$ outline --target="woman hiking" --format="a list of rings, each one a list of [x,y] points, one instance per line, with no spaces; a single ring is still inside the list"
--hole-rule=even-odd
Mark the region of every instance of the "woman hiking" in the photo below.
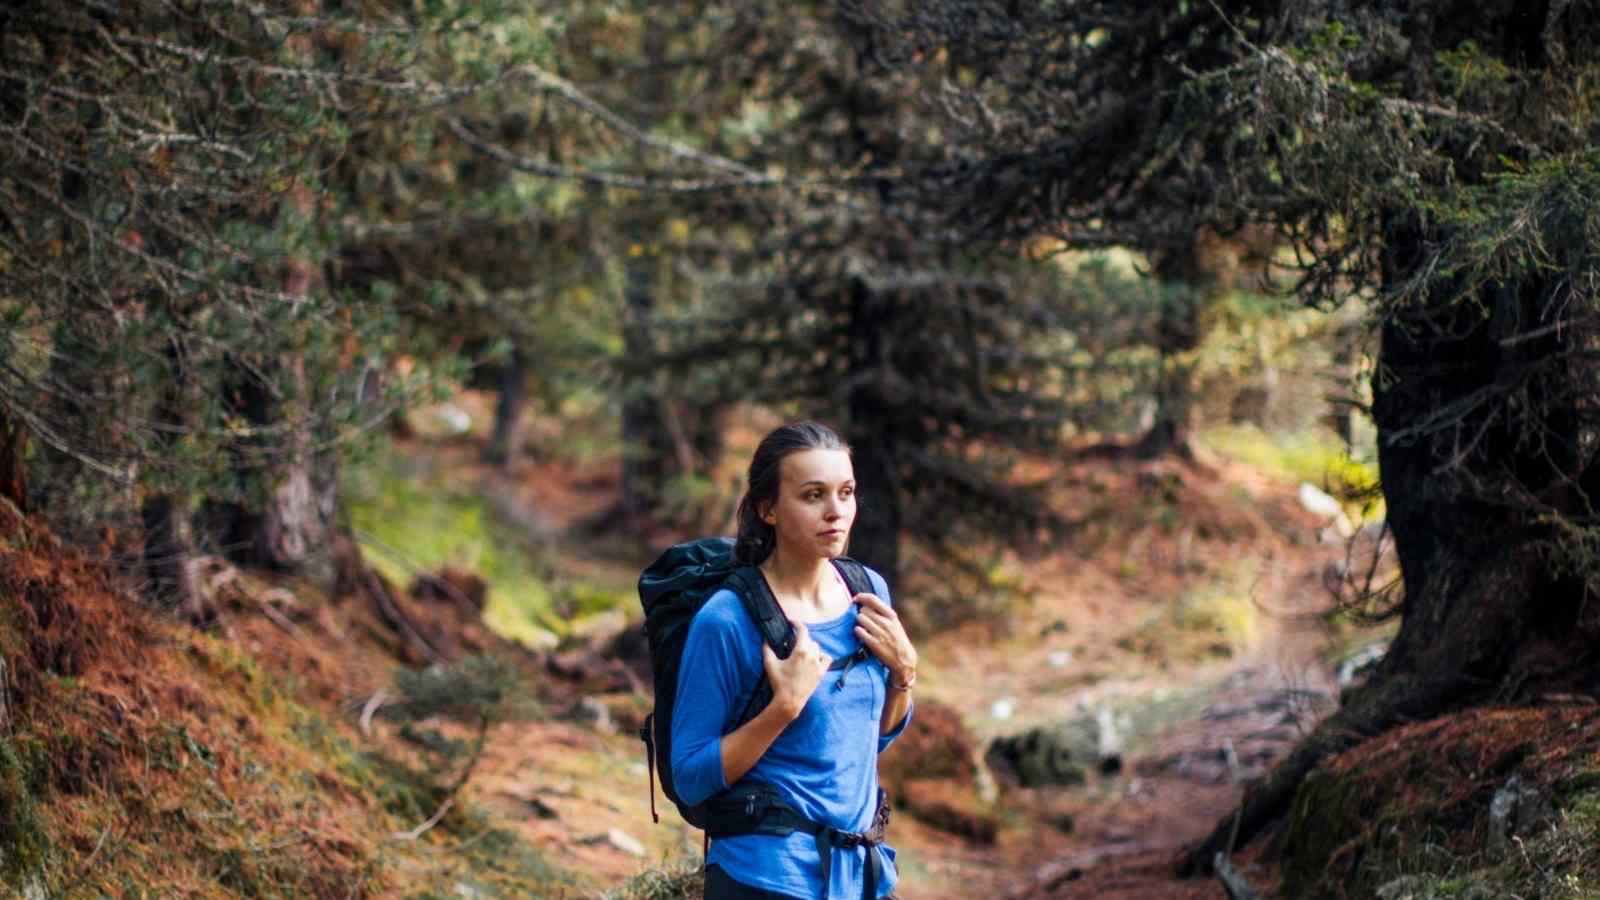
[[[754,454],[738,515],[737,562],[756,567],[796,632],[793,651],[782,660],[765,641],[733,590],[724,588],[710,597],[689,625],[671,724],[673,773],[680,797],[689,804],[732,796],[764,824],[754,832],[712,838],[706,861],[706,900],[764,900],[768,898],[867,900],[891,896],[897,879],[893,850],[880,842],[886,814],[878,787],[877,756],[902,732],[910,718],[918,654],[891,606],[887,584],[876,571],[864,570],[871,590],[853,593],[833,560],[844,553],[858,506],[850,450],[833,430],[814,422],[782,425],[764,438]],[[763,676],[771,686],[772,700],[757,714],[735,727]]]

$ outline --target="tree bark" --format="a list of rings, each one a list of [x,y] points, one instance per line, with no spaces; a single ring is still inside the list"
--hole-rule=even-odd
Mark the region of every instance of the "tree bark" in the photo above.
[[[672,443],[667,431],[666,413],[652,380],[647,378],[629,387],[622,406],[622,439],[623,451],[620,511],[626,520],[647,515],[656,507],[669,474],[672,457]],[[624,349],[632,359],[648,358],[653,348],[648,321],[654,309],[655,273],[651,267],[654,261],[642,255],[628,260],[624,301],[627,322],[624,327]]]
[[[1593,475],[1600,463],[1586,461],[1578,439],[1577,404],[1586,402],[1566,361],[1584,333],[1580,328],[1541,329],[1564,314],[1558,280],[1552,277],[1520,284],[1489,284],[1478,293],[1480,302],[1433,306],[1412,322],[1391,313],[1382,331],[1379,366],[1373,382],[1381,480],[1404,586],[1400,630],[1377,673],[1243,801],[1237,840],[1245,843],[1286,812],[1302,779],[1324,759],[1403,721],[1436,716],[1484,699],[1514,702],[1551,690],[1600,690],[1600,615],[1586,609],[1582,580],[1551,562],[1552,518],[1587,521],[1591,496],[1580,473]],[[1402,284],[1423,261],[1425,248],[1448,238],[1404,222],[1391,230],[1383,277],[1390,284]],[[1214,852],[1226,849],[1235,815],[1230,813],[1183,863],[1185,873],[1205,871]],[[1452,408],[1462,412],[1441,425],[1428,417]]]
[[[898,483],[895,472],[894,445],[886,435],[869,433],[859,438],[851,438],[855,473],[859,487],[857,517],[851,536],[849,555],[872,567],[893,584],[898,571],[901,518]]]
[[[203,601],[195,583],[191,563],[197,556],[193,522],[194,502],[192,493],[179,487],[146,495],[141,503],[140,518],[143,541],[141,557],[145,580],[145,595],[156,605],[181,611],[189,620],[198,624],[207,616]],[[163,426],[157,437],[158,452],[171,453],[193,426],[193,411],[197,404],[195,379],[178,338],[167,341],[164,354],[168,367],[166,385],[154,412],[156,421]]]
[[[28,511],[26,468],[26,452],[28,440],[28,433],[24,424],[0,405],[0,497],[10,502],[18,514],[26,515]]]
[[[620,511],[624,520],[645,516],[657,508],[671,471],[674,450],[666,419],[670,413],[660,394],[656,380],[645,376],[630,386],[622,408],[622,430],[623,458]],[[658,210],[644,202],[635,204],[627,232],[630,246],[625,265],[624,304],[624,351],[633,359],[649,359],[653,354],[655,342],[650,330],[650,318],[655,311],[661,264],[654,251],[661,219]],[[656,29],[647,29],[640,49],[648,70],[664,63],[667,56],[666,34]],[[666,79],[649,79],[641,87],[638,97],[642,108],[653,111],[665,108]],[[648,165],[641,150],[638,163]]]
[[[162,607],[178,611],[192,622],[200,623],[206,616],[193,580],[191,562],[196,556],[191,520],[192,511],[182,494],[158,494],[147,497],[141,505],[140,516],[143,539],[141,558],[145,578],[144,593],[148,600]]]
[[[886,369],[891,363],[884,342],[890,330],[880,317],[888,315],[885,299],[874,295],[867,285],[857,280],[848,288],[853,292],[850,321],[850,374],[854,384],[847,398],[848,425],[846,439],[851,446],[858,498],[857,518],[852,530],[849,555],[874,568],[893,584],[898,571],[902,500],[896,449],[898,439],[893,412],[883,395]]]
[[[493,431],[484,455],[488,461],[505,466],[520,452],[518,429],[527,399],[527,386],[530,372],[526,352],[519,347],[514,347],[501,372]]]
[[[256,426],[279,425],[287,436],[256,439],[243,452],[254,455],[245,469],[265,482],[265,491],[245,490],[246,495],[262,497],[257,506],[235,501],[218,505],[225,550],[236,561],[304,575],[319,583],[332,584],[335,576],[333,553],[338,496],[337,455],[313,450],[313,415],[305,357],[291,351],[273,358],[253,360],[255,366],[245,366],[239,357],[238,380],[227,390],[227,400],[241,417]],[[299,297],[321,288],[322,269],[307,258],[293,257],[284,261],[281,277],[284,293]],[[303,185],[288,196],[296,215],[308,218],[316,214],[316,200]],[[279,399],[261,380],[263,376],[279,379]]]
[[[1153,272],[1168,288],[1176,288],[1160,311],[1153,338],[1160,366],[1155,392],[1156,410],[1153,424],[1133,446],[1133,456],[1144,460],[1170,455],[1185,459],[1193,459],[1190,437],[1194,406],[1193,363],[1189,358],[1204,337],[1203,309],[1221,297],[1226,282],[1232,279],[1219,261],[1228,257],[1220,241],[1197,236],[1183,246],[1155,254]]]

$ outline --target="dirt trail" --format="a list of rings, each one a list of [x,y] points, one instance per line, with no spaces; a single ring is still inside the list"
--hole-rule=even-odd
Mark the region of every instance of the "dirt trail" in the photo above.
[[[1224,897],[1217,881],[1175,881],[1173,860],[1184,845],[1202,837],[1239,797],[1242,782],[1263,775],[1334,702],[1333,672],[1322,656],[1331,637],[1318,614],[1328,606],[1323,570],[1343,557],[1343,547],[1317,537],[1325,524],[1298,506],[1292,485],[1269,482],[1247,468],[1212,460],[1203,465],[1111,463],[1070,472],[1060,480],[1064,509],[1089,510],[1074,545],[1046,558],[1006,562],[1025,601],[1006,620],[1005,634],[977,628],[942,633],[924,643],[919,695],[948,704],[980,740],[1107,714],[1125,732],[1119,773],[1091,773],[1082,787],[1005,789],[998,804],[998,838],[990,845],[974,843],[902,814],[892,824],[907,900],[1048,897],[1145,898]],[[668,804],[658,825],[651,822],[642,750],[632,731],[641,702],[621,701],[613,731],[562,721],[504,728],[491,744],[470,790],[570,870],[586,873],[576,895],[608,887],[666,859],[699,854],[699,835],[680,823]],[[907,608],[940,588],[910,574],[896,593]],[[545,496],[545,509],[599,507],[571,496],[553,506]]]
[[[994,847],[977,847],[915,823],[897,832],[911,860],[904,897],[927,900],[985,897],[1209,898],[1226,896],[1218,882],[1175,880],[1174,861],[1185,845],[1204,836],[1238,799],[1244,782],[1265,774],[1332,705],[1335,692],[1331,670],[1319,659],[1328,637],[1316,619],[1284,616],[1263,620],[1256,650],[1226,662],[1111,678],[1083,688],[1052,688],[1046,671],[1026,654],[971,653],[952,680],[1023,699],[1032,711],[1012,716],[1028,723],[1083,716],[1104,706],[1132,720],[1137,733],[1129,737],[1119,774],[1092,775],[1086,786],[1013,791],[1003,800],[1022,821],[1003,830]],[[1022,725],[1011,721],[986,723],[985,736],[1021,731]],[[1303,591],[1316,576],[1309,570],[1291,581]],[[1070,833],[1043,823],[1071,816]],[[1321,594],[1302,593],[1301,607]]]

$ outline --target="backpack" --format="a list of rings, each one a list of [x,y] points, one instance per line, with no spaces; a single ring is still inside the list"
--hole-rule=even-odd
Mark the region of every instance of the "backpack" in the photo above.
[[[693,806],[683,803],[676,792],[671,765],[671,727],[682,655],[691,621],[707,600],[721,588],[731,588],[740,598],[760,634],[780,659],[789,657],[797,635],[758,569],[737,564],[733,557],[734,541],[728,538],[706,538],[673,545],[642,573],[637,586],[645,615],[645,629],[653,673],[655,704],[639,733],[646,746],[647,764],[650,772],[652,817],[657,822],[654,785],[658,772],[663,792],[678,808],[684,819],[695,827],[722,835],[740,833],[744,826],[719,815],[717,810],[741,805],[718,803],[719,796]],[[852,595],[874,590],[863,565],[843,556],[832,560]],[[737,728],[756,716],[772,698],[772,687],[763,675],[733,727]],[[855,655],[834,661],[831,670],[851,667],[868,653],[864,648]]]

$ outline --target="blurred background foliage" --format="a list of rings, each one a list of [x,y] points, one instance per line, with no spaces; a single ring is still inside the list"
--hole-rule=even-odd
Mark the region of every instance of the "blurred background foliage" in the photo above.
[[[929,203],[911,175],[945,161],[952,120],[934,113],[950,69],[886,64],[879,34],[822,2],[779,10],[724,3],[304,2],[290,4],[16,4],[2,15],[5,225],[0,250],[0,442],[9,499],[111,549],[159,601],[182,608],[193,591],[185,561],[208,552],[329,581],[339,577],[341,540],[352,537],[391,581],[450,562],[480,570],[493,585],[489,619],[508,634],[561,633],[562,609],[540,568],[537,534],[463,486],[430,482],[388,456],[391,439],[447,443],[461,430],[481,438],[484,472],[528,473],[528,466],[609,462],[619,472],[615,504],[577,523],[594,534],[721,531],[741,486],[729,436],[781,418],[820,417],[851,441],[865,494],[852,552],[893,576],[907,558],[987,591],[989,541],[1043,547],[1065,534],[1021,461],[1065,459],[1087,447],[1142,457],[1192,454],[1192,441],[1323,485],[1371,485],[1371,435],[1359,417],[1370,354],[1359,302],[1331,315],[1298,306],[1273,270],[1277,244],[1254,232],[1201,232],[1182,250],[1139,250],[1108,241],[977,239]]]

